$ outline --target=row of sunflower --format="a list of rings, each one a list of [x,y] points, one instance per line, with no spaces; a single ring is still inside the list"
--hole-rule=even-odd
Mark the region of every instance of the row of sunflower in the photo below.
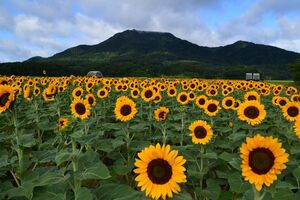
[[[59,77],[55,78],[45,77],[11,77],[0,77],[0,122],[4,125],[0,127],[1,138],[0,143],[0,199],[7,199],[144,199],[148,198],[156,199],[281,199],[286,196],[296,199],[300,197],[299,187],[300,171],[299,167],[300,141],[300,96],[296,87],[259,82],[232,80],[176,79],[159,78],[143,79],[131,78]]]

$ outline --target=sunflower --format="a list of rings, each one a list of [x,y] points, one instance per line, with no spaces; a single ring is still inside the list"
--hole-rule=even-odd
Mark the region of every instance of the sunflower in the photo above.
[[[218,94],[218,90],[214,88],[210,88],[206,90],[206,95],[209,96],[217,96]]]
[[[108,91],[104,88],[100,89],[97,91],[97,96],[102,99],[106,98],[108,95]]]
[[[213,135],[213,132],[211,127],[206,121],[200,120],[196,120],[198,121],[194,121],[189,127],[190,132],[191,130],[190,136],[192,136],[192,142],[195,144],[207,144],[211,139]]]
[[[85,100],[92,106],[95,106],[96,104],[96,100],[93,94],[90,93],[85,96]]]
[[[187,93],[185,92],[180,92],[177,97],[177,101],[183,105],[187,104],[189,101],[189,97]]]
[[[86,101],[80,98],[75,98],[71,104],[70,107],[71,107],[71,111],[74,117],[79,118],[82,120],[86,119],[90,115],[90,111],[91,107],[89,103]]]
[[[232,97],[228,96],[228,97],[223,98],[222,103],[222,107],[226,109],[227,110],[233,108],[235,101],[236,100]]]
[[[300,139],[300,117],[298,117],[295,121],[294,127],[295,133]]]
[[[161,107],[157,109],[154,111],[154,114],[156,121],[162,121],[166,120],[167,116],[169,112],[169,109],[165,107]]]
[[[272,104],[276,106],[278,106],[278,101],[280,97],[278,96],[274,96],[272,99]]]
[[[172,86],[173,87],[169,87],[168,90],[168,95],[169,97],[173,97],[177,95],[177,89],[176,88]]]
[[[265,118],[266,116],[266,112],[264,108],[264,105],[259,103],[258,101],[245,101],[240,105],[238,111],[237,109],[239,119],[243,121],[245,121],[249,124],[253,126],[254,125],[260,124]]]
[[[294,102],[289,102],[284,106],[282,108],[283,114],[286,119],[290,121],[295,121],[298,116],[300,116],[300,103]]]
[[[68,125],[69,121],[68,118],[62,117],[60,118],[59,119],[58,126],[60,131],[61,130],[65,129]]]
[[[207,115],[211,117],[216,116],[218,112],[221,108],[219,106],[219,101],[215,100],[207,100],[204,106],[204,110]]]
[[[33,90],[34,95],[37,96],[40,94],[40,88],[38,87],[34,87]]]
[[[52,92],[54,91],[50,88],[45,88],[42,94],[45,101],[54,101],[55,99],[55,93]]]
[[[14,100],[15,99],[14,92],[14,88],[8,85],[0,85],[0,113],[4,112],[7,108],[8,109],[11,104]]]
[[[153,101],[153,102],[157,104],[157,103],[161,102],[162,98],[161,94],[158,92],[157,92]]]
[[[200,108],[204,108],[204,106],[207,100],[207,97],[205,95],[201,95],[197,97],[195,101],[198,108],[199,107]]]
[[[82,94],[83,96],[83,91],[82,87],[79,87],[75,88],[72,92],[72,97],[75,98],[81,98]]]
[[[289,101],[289,99],[285,97],[279,97],[277,101],[277,105],[278,103],[279,107],[282,107],[286,105]]]
[[[155,146],[151,145],[142,150],[138,155],[139,159],[135,159],[135,163],[136,169],[134,169],[134,173],[139,174],[135,179],[138,183],[137,187],[141,187],[141,191],[145,191],[146,195],[154,199],[159,199],[161,196],[164,200],[167,197],[172,198],[174,193],[180,192],[180,186],[177,184],[186,182],[186,177],[184,173],[186,170],[183,165],[186,161],[182,156],[178,156],[178,150],[171,150],[170,145],[164,146],[166,145],[161,146],[159,143]]]
[[[34,95],[32,90],[31,87],[26,87],[25,91],[24,89],[24,94],[23,94],[25,99],[29,101],[31,101],[33,99]]]
[[[141,96],[144,101],[148,102],[154,99],[156,95],[156,92],[153,87],[149,87],[147,88],[142,90]]]
[[[196,96],[194,92],[190,91],[188,94],[189,98],[189,100],[195,100]]]
[[[125,96],[122,96],[117,99],[114,112],[117,119],[123,122],[131,120],[136,114],[137,113],[136,104],[132,100]]]
[[[135,88],[136,89],[133,89],[129,92],[131,93],[131,97],[136,99],[136,97],[137,99],[140,93],[139,89]]]
[[[264,137],[258,134],[253,137],[254,138],[247,137],[246,142],[241,145],[240,150],[240,155],[242,159],[241,170],[242,168],[242,176],[244,176],[245,180],[255,185],[256,188],[259,192],[264,184],[269,187],[277,178],[277,174],[281,174],[281,171],[286,168],[285,162],[288,162],[288,155],[285,151],[285,149],[281,148],[281,143],[279,143],[277,138],[273,138],[272,136]]]
[[[260,101],[260,95],[255,91],[250,91],[248,92],[244,95],[245,102],[246,101],[252,101],[250,100]]]

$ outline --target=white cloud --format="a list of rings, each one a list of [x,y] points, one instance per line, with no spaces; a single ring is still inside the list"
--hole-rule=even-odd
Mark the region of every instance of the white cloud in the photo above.
[[[2,48],[0,48],[0,60],[23,60],[35,55],[50,56],[67,48],[81,44],[97,44],[118,32],[133,28],[141,30],[169,32],[180,38],[187,40],[202,46],[214,46],[225,45],[240,40],[244,40],[273,45],[300,52],[300,18],[292,19],[286,14],[298,12],[300,5],[300,0],[285,1],[275,0],[256,0],[245,13],[227,22],[220,19],[214,28],[208,25],[203,14],[208,12],[221,18],[219,11],[222,4],[220,0],[147,0],[50,0],[12,0],[7,3],[0,4],[0,37],[1,31],[10,34],[8,39],[0,38]],[[274,21],[272,28],[261,23],[266,15],[271,15]]]

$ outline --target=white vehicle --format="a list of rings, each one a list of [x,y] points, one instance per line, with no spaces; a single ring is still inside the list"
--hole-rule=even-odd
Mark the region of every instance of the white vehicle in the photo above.
[[[87,74],[88,77],[90,77],[94,76],[98,78],[102,78],[103,76],[101,72],[99,71],[89,71]]]

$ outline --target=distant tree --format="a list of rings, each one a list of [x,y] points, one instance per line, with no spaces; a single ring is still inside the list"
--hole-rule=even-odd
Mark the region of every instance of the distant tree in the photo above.
[[[297,59],[299,60],[295,60],[297,61],[289,65],[289,69],[293,78],[293,80],[299,84],[300,84],[300,59]]]

